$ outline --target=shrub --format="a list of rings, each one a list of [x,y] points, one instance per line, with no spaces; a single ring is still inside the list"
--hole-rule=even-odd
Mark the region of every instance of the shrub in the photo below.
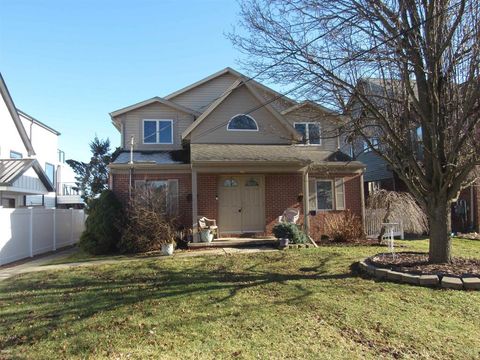
[[[92,254],[103,254],[111,252],[115,250],[115,246],[121,236],[121,232],[123,217],[123,207],[113,192],[109,190],[104,190],[99,197],[89,201],[88,216],[86,223],[86,227],[80,238],[79,245],[85,251]]]
[[[120,251],[126,253],[134,253],[151,251],[160,249],[162,244],[175,243],[175,239],[177,235],[174,216],[168,211],[167,202],[166,191],[149,187],[145,187],[136,190],[130,204],[128,211],[128,221],[118,246]]]
[[[364,234],[362,228],[362,224],[360,218],[356,216],[349,211],[338,213],[330,213],[326,214],[325,219],[325,234],[327,235],[336,242],[351,242],[360,239],[364,238]]]
[[[307,239],[306,235],[299,229],[298,225],[289,223],[279,223],[273,227],[272,232],[276,238],[288,238],[291,243],[297,244],[306,243]]]

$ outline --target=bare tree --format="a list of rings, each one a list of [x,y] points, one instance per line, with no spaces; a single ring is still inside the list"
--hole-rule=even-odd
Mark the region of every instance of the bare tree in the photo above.
[[[479,142],[476,132],[479,121],[480,76],[479,71],[480,49],[480,19],[479,0],[248,0],[241,4],[241,32],[235,31],[229,35],[234,44],[248,55],[245,66],[261,74],[262,78],[285,85],[287,93],[326,104],[349,115],[351,120],[344,124],[343,131],[350,134],[350,138],[359,137],[388,162],[406,184],[417,201],[425,208],[430,226],[429,260],[436,263],[451,261],[451,244],[448,225],[451,202],[457,198],[460,191],[474,180],[473,171],[479,162]],[[372,132],[382,145],[379,149],[371,143]]]

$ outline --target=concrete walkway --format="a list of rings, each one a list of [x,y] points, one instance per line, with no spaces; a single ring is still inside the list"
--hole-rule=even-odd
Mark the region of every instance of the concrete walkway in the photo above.
[[[81,262],[72,262],[63,264],[47,265],[53,261],[67,257],[80,250],[76,247],[74,247],[43,257],[5,268],[0,268],[0,281],[4,280],[17,275],[26,273],[53,270],[62,270],[80,266],[99,265],[114,264],[151,259],[164,260],[172,258],[179,258],[201,256],[207,256],[211,255],[222,256],[243,253],[274,252],[278,250],[267,247],[246,248],[242,249],[238,248],[220,248],[190,251],[177,250],[173,256],[158,256],[136,257],[134,256],[126,258],[93,260]]]

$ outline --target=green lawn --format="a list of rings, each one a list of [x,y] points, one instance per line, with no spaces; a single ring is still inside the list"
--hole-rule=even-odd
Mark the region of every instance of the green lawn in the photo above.
[[[0,358],[26,358],[39,359],[72,358],[188,359],[199,358],[344,359],[371,358],[479,359],[480,355],[480,293],[432,289],[374,281],[354,276],[350,270],[351,263],[386,249],[378,247],[331,247],[239,255],[157,259],[142,259],[110,265],[94,265],[62,271],[27,274],[0,282]],[[455,255],[480,258],[480,241],[456,240],[454,244]],[[407,246],[405,250],[427,249],[426,241],[398,242]]]

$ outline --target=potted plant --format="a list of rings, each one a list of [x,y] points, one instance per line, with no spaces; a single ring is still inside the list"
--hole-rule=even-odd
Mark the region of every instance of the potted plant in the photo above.
[[[293,230],[292,226],[296,226],[294,224],[284,223],[280,223],[276,225],[275,225],[272,231],[274,235],[279,241],[279,247],[283,248],[287,246],[288,246],[290,240],[293,239]]]
[[[213,232],[209,229],[202,229],[200,233],[200,237],[202,242],[206,242],[208,243],[212,242],[214,236]]]
[[[162,236],[160,241],[161,247],[161,251],[162,255],[170,256],[173,255],[174,250],[176,233],[173,227],[169,222],[165,222],[163,227],[165,231],[162,231]]]

